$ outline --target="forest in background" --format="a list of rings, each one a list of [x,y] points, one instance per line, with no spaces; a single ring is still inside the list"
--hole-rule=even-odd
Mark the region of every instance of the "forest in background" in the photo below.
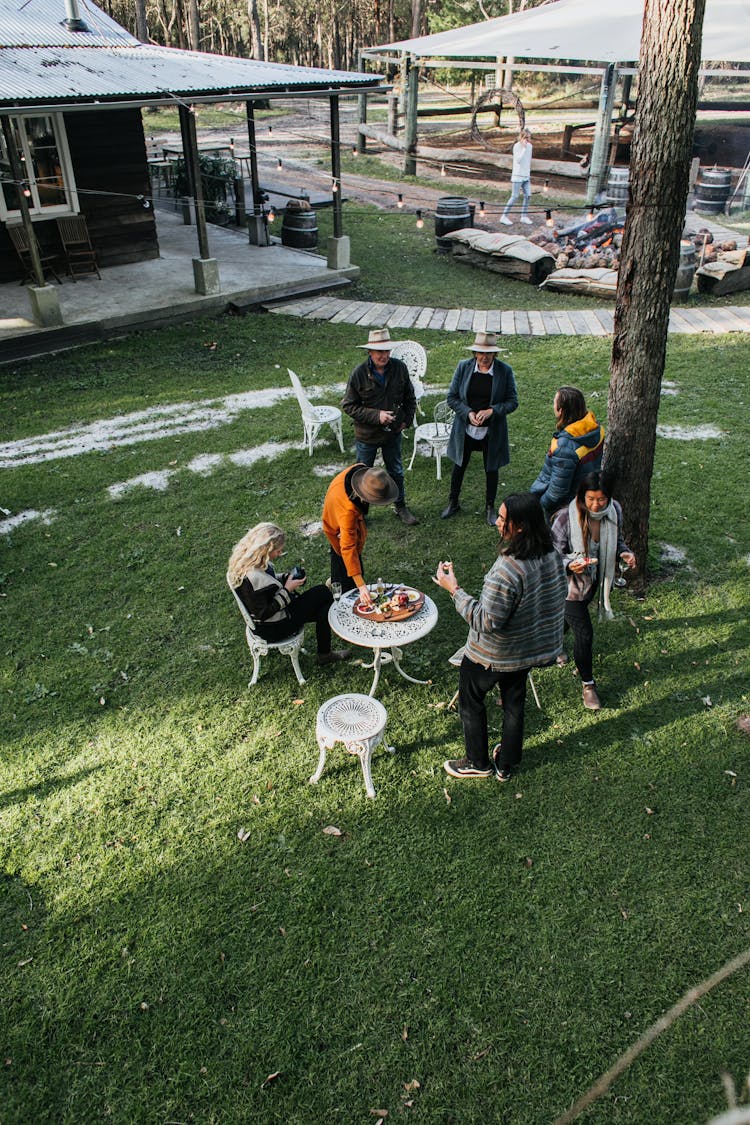
[[[541,0],[343,0],[241,0],[100,0],[103,10],[143,41],[167,46],[304,66],[348,70],[358,70],[358,53],[361,49],[461,26],[539,6]]]

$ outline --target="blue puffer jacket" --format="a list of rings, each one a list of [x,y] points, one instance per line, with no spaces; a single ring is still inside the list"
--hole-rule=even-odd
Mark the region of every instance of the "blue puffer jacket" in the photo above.
[[[592,412],[588,411],[585,417],[554,433],[542,470],[529,490],[538,496],[544,511],[551,514],[570,502],[576,494],[580,482],[587,474],[600,471],[605,434],[604,427],[597,422]]]

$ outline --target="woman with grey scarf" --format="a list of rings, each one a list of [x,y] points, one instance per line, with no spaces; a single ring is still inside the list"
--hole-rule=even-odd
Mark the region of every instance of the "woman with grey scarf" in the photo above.
[[[583,477],[573,501],[557,513],[551,527],[553,545],[562,556],[568,581],[568,591],[565,607],[565,630],[572,630],[574,638],[574,660],[583,685],[583,704],[589,710],[599,710],[601,705],[593,675],[593,628],[589,611],[589,604],[597,597],[599,618],[612,618],[610,596],[619,558],[630,567],[635,566],[636,558],[622,537],[622,510],[618,502],[612,499],[601,472]]]

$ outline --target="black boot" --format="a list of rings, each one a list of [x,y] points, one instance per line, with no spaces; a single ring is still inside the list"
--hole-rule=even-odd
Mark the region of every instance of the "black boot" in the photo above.
[[[460,511],[460,507],[458,502],[458,498],[451,496],[447,505],[441,513],[441,518],[446,519],[450,518]]]
[[[486,509],[486,522],[491,527],[495,527],[497,519],[497,512],[494,504],[487,504]]]

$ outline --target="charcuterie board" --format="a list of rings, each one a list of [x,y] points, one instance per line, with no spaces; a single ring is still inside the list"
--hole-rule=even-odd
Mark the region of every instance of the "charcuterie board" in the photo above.
[[[372,607],[364,606],[357,599],[354,603],[353,609],[354,614],[364,619],[378,622],[391,621],[400,621],[412,616],[424,605],[425,595],[421,592],[406,586],[386,586],[384,594],[378,597],[374,588],[367,586],[374,600]],[[406,604],[402,604],[405,596],[407,600]]]

